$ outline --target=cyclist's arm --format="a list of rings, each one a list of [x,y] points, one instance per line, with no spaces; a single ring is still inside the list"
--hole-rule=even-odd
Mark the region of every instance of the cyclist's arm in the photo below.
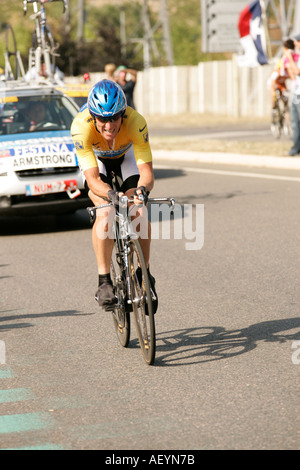
[[[152,154],[150,145],[149,140],[148,127],[146,121],[143,116],[142,116],[134,110],[130,110],[129,115],[128,121],[126,124],[127,127],[126,130],[130,139],[133,143],[134,152],[136,161],[138,167],[143,164],[152,162]]]
[[[292,80],[295,80],[297,74],[298,75],[300,72],[300,70],[296,64],[294,60],[293,55],[290,49],[286,49],[284,54],[287,59],[284,63],[286,69],[289,75]]]
[[[144,163],[137,165],[139,170],[140,176],[138,183],[138,187],[143,186],[145,187],[146,192],[150,192],[153,188],[154,184],[154,178],[153,171],[152,162],[147,162],[149,163]]]
[[[296,75],[300,72],[298,68],[294,63],[288,62],[286,65],[286,69],[290,78],[293,80],[297,79],[296,78]]]
[[[99,174],[99,167],[95,168],[90,168],[84,171],[84,175],[88,186],[91,191],[95,196],[103,198],[103,197],[108,198],[108,192],[112,189],[109,184],[103,182]],[[94,202],[93,198],[91,198],[93,201]]]
[[[112,189],[109,185],[103,182],[99,173],[99,169],[92,145],[93,138],[92,134],[94,127],[90,123],[90,118],[88,112],[82,111],[73,121],[71,128],[71,133],[79,164],[81,169],[84,174],[87,184],[92,194],[89,195],[95,204],[94,198],[105,197],[107,198],[108,191]]]

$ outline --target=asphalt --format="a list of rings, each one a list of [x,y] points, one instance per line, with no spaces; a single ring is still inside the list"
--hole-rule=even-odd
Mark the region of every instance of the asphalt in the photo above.
[[[274,168],[279,169],[300,170],[300,156],[294,157],[278,157],[268,156],[246,155],[230,153],[210,152],[200,152],[181,150],[170,151],[168,150],[153,150],[153,155],[154,161],[165,160],[175,161],[194,162],[210,164],[223,164],[263,168]]]

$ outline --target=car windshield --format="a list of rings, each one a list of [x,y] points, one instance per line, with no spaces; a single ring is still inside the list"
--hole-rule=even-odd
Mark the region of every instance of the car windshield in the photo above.
[[[33,132],[41,132],[59,130],[69,130],[72,122],[78,111],[72,102],[64,96],[45,96],[44,95],[31,97],[7,97],[3,100],[0,99],[0,135],[6,135]]]
[[[83,97],[79,96],[80,97],[72,97],[75,102],[79,107],[80,108],[87,103],[87,97]]]

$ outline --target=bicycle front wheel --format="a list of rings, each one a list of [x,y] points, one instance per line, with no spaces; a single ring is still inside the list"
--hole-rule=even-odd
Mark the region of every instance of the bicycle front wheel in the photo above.
[[[143,357],[148,365],[153,365],[155,358],[156,345],[155,330],[155,324],[153,311],[149,277],[141,247],[137,240],[131,239],[129,243],[130,248],[128,260],[129,264],[130,285],[131,291],[131,299],[137,333]]]
[[[284,113],[283,129],[284,135],[287,137],[291,137],[292,135],[291,127],[290,122],[289,113],[288,111]]]

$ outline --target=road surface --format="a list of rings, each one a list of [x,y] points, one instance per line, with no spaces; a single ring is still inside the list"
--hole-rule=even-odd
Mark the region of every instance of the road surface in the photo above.
[[[160,307],[156,315],[157,337],[157,358],[154,366],[149,367],[143,361],[134,330],[129,348],[125,350],[118,344],[110,315],[102,312],[93,299],[97,281],[97,270],[91,243],[91,234],[85,212],[81,211],[72,216],[54,218],[0,219],[0,354],[0,449],[53,449],[150,450],[253,449],[300,449],[300,410],[299,393],[300,371],[299,264],[300,220],[299,213],[299,172],[193,164],[188,165],[157,162],[155,196],[173,195],[182,208],[183,220],[178,210],[172,223],[182,228],[183,236],[176,239],[157,239],[152,242],[151,269],[157,281]],[[204,233],[201,216],[204,207]],[[186,249],[195,241],[194,249]]]

